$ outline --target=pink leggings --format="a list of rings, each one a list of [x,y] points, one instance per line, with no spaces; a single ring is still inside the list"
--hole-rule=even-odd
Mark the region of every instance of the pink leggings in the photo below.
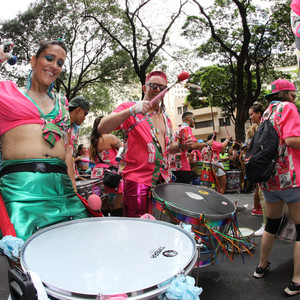
[[[123,215],[126,217],[139,217],[144,214],[149,212],[150,200],[151,199],[150,194],[150,187],[141,183],[136,182],[129,180],[124,179],[123,181],[124,187],[123,185],[124,190],[123,207]]]

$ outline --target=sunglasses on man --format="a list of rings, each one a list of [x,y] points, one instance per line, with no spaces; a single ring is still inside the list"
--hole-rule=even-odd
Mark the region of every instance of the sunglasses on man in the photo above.
[[[156,90],[158,87],[160,91],[162,91],[168,87],[165,85],[163,85],[155,83],[146,83],[146,85],[149,85],[152,90]]]

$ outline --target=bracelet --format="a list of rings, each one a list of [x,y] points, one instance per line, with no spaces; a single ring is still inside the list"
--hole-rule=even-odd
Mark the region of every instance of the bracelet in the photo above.
[[[206,142],[206,146],[209,147],[211,146],[207,143],[209,142]]]
[[[132,107],[130,107],[130,111],[131,115],[135,117],[135,115],[132,110]]]

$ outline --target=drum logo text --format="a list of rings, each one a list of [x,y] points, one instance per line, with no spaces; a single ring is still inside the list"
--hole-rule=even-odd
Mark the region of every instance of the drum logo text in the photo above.
[[[165,248],[166,247],[160,247],[154,251],[150,257],[151,258],[157,258]]]
[[[178,255],[178,252],[174,250],[167,250],[163,252],[163,255],[167,257],[174,257]]]

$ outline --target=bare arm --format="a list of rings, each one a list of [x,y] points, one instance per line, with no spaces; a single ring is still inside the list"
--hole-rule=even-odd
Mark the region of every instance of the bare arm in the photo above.
[[[228,133],[226,140],[222,143],[222,147],[223,149],[227,147],[229,140],[233,139],[232,138]]]
[[[111,135],[111,147],[117,150],[119,150],[119,148],[123,146],[122,142],[115,136],[113,135]]]
[[[284,140],[287,145],[288,146],[297,150],[300,150],[300,137],[289,137]]]
[[[204,143],[200,143],[194,142],[191,148],[193,150],[199,149],[200,150],[204,148],[204,147],[208,145],[208,146],[212,146],[213,142],[212,138],[211,140],[210,140],[206,143],[202,142]]]
[[[76,184],[74,168],[73,163],[74,163],[73,160],[72,155],[70,142],[71,136],[71,132],[69,132],[67,136],[66,156],[66,157],[65,161],[67,165],[68,174],[71,179],[73,186],[75,191],[77,191]]]
[[[192,138],[190,136],[185,142],[185,144],[181,144],[178,142],[177,141],[172,143],[170,146],[170,153],[173,154],[183,151],[190,150],[193,144],[194,143]]]
[[[100,132],[103,134],[107,134],[113,131],[131,116],[136,114],[139,113],[144,115],[148,112],[151,107],[151,105],[149,101],[141,101],[130,107],[117,113],[113,113],[107,116],[103,117],[99,125],[98,126],[98,132]]]

